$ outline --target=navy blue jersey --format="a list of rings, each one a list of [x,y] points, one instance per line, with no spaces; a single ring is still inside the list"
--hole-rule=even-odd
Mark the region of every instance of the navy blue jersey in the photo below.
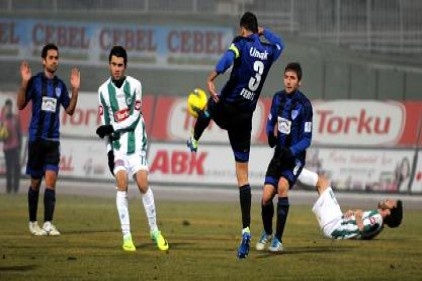
[[[277,146],[289,148],[294,156],[302,162],[304,167],[306,155],[306,149],[310,146],[312,138],[312,126],[313,112],[312,105],[308,98],[303,93],[298,90],[291,94],[287,94],[284,90],[276,93],[273,98],[269,115],[266,128],[267,135],[272,134],[274,131],[275,124],[277,123]]]
[[[234,104],[243,109],[254,111],[265,80],[272,64],[280,55],[284,47],[283,43],[279,37],[265,29],[264,36],[271,43],[265,43],[261,42],[258,34],[253,34],[247,37],[236,37],[229,49],[226,53],[232,53],[232,58],[234,58],[233,66],[229,80],[222,89],[220,95],[220,99]],[[220,63],[216,68],[217,73],[224,72],[230,65],[225,64],[223,67]]]
[[[32,101],[32,115],[29,130],[29,142],[38,139],[59,140],[60,134],[60,104],[66,109],[70,104],[70,98],[66,86],[63,81],[56,76],[52,79],[49,79],[41,72],[31,78],[28,84],[26,95],[26,102]]]

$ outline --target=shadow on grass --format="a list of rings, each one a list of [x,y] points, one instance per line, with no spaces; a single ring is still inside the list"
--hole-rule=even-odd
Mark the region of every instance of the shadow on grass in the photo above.
[[[22,265],[18,266],[0,266],[0,272],[5,271],[27,271],[34,270],[38,267],[35,265]]]
[[[269,258],[274,256],[283,255],[290,255],[314,253],[319,253],[338,252],[342,252],[349,251],[349,249],[354,247],[348,246],[343,247],[327,246],[321,246],[317,247],[289,247],[289,249],[278,252],[270,252],[268,251],[262,252],[256,257],[257,259],[262,258]]]
[[[67,235],[82,234],[88,234],[105,233],[120,233],[120,230],[118,229],[105,229],[101,230],[95,229],[86,229],[82,230],[79,230],[62,232],[63,235]]]

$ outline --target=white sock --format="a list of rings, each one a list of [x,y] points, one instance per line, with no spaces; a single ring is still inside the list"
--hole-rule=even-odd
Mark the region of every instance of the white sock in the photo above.
[[[128,200],[127,191],[117,191],[116,196],[116,205],[118,213],[121,226],[121,228],[123,236],[130,234],[130,222],[128,204]]]
[[[149,187],[146,193],[142,195],[142,200],[143,204],[146,214],[151,232],[154,231],[158,230],[157,224],[156,221],[156,214],[154,196],[152,191]]]

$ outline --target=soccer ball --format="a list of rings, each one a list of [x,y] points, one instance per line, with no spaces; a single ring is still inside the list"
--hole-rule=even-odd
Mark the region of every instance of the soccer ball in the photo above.
[[[189,113],[192,117],[197,118],[200,111],[202,111],[205,107],[207,103],[207,95],[205,91],[199,88],[195,88],[192,92],[189,93],[188,98],[187,106],[188,110]]]

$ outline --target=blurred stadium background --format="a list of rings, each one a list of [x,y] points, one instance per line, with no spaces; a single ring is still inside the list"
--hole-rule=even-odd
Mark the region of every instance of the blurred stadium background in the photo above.
[[[227,156],[227,166],[221,168],[212,163],[219,160],[217,155],[230,155],[225,134],[212,127],[201,148],[206,153],[195,160],[185,153],[184,139],[188,134],[192,123],[183,107],[187,93],[196,87],[205,88],[206,77],[236,32],[240,15],[249,10],[257,14],[260,25],[270,28],[282,36],[286,45],[284,53],[271,71],[264,87],[262,105],[258,110],[252,150],[251,173],[252,183],[259,187],[271,152],[265,145],[265,137],[262,130],[272,94],[282,88],[282,75],[285,64],[290,61],[299,61],[304,69],[303,91],[315,102],[315,140],[308,156],[309,167],[329,175],[338,189],[345,190],[418,193],[422,192],[421,128],[422,118],[422,2],[418,0],[218,0],[119,0],[75,0],[71,1],[45,0],[32,1],[0,0],[0,100],[14,95],[20,81],[19,64],[22,59],[29,60],[34,73],[41,69],[39,54],[43,45],[51,41],[60,45],[61,63],[58,75],[66,81],[71,67],[75,65],[80,67],[82,74],[81,113],[74,119],[63,119],[63,172],[64,177],[88,180],[103,179],[107,172],[102,142],[98,141],[93,134],[98,121],[92,115],[96,108],[96,92],[99,85],[108,77],[107,56],[112,44],[122,44],[129,50],[128,74],[138,78],[143,82],[145,98],[144,111],[151,140],[150,162],[152,166],[151,179],[156,182],[188,184],[192,179],[216,185],[234,185],[232,158]],[[80,150],[87,139],[91,144],[88,151]],[[217,83],[221,87],[226,78],[220,78]],[[28,120],[28,113],[23,112],[22,120]],[[23,150],[23,162],[26,156]]]

